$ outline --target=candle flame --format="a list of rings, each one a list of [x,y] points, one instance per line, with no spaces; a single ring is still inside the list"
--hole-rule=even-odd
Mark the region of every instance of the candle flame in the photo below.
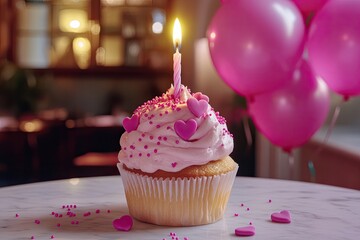
[[[174,23],[173,34],[173,43],[175,48],[180,48],[182,39],[182,34],[180,22],[178,18],[176,18]]]

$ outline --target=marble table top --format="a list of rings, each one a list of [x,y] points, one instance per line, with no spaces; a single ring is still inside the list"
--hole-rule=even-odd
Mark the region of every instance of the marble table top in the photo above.
[[[281,180],[254,178],[236,177],[233,190],[223,219],[213,224],[193,227],[171,227],[157,226],[135,221],[132,230],[128,232],[123,232],[115,230],[112,225],[113,220],[128,213],[121,177],[117,176],[89,178],[71,179],[14,186],[0,188],[0,238],[9,240],[14,239],[87,239],[118,239],[167,240],[171,239],[186,240],[204,239],[215,240],[237,239],[234,233],[235,228],[252,224],[256,230],[255,235],[247,239],[359,239],[360,233],[360,191],[309,183]],[[292,222],[288,224],[275,223],[270,220],[271,213],[286,210],[290,211]],[[70,217],[67,213],[69,208],[72,214],[77,215]],[[172,238],[169,233],[175,233],[176,237]]]

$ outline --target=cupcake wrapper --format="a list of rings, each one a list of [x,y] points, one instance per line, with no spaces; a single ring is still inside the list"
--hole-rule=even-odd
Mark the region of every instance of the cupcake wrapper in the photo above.
[[[222,218],[227,204],[238,167],[232,171],[224,174],[207,177],[187,178],[168,178],[164,179],[160,178],[154,178],[133,173],[124,169],[120,162],[118,168],[122,177],[125,193],[130,214],[135,218],[142,221],[159,225],[176,226],[189,226],[206,224],[218,221]]]

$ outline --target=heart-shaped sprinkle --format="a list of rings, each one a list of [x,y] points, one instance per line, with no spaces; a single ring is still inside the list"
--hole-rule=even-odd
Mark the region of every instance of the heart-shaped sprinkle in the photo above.
[[[193,136],[196,131],[197,127],[197,123],[194,119],[190,119],[186,121],[186,122],[182,120],[177,120],[174,125],[174,128],[177,135],[184,140],[188,140]]]
[[[239,227],[235,229],[235,235],[240,236],[251,236],[255,235],[255,227],[253,226],[247,226],[245,227]]]
[[[177,162],[174,162],[172,163],[171,164],[174,169],[177,165]]]
[[[123,231],[130,231],[133,225],[133,221],[132,217],[128,215],[125,215],[120,218],[113,221],[113,226],[116,230]]]
[[[130,133],[132,131],[136,130],[139,124],[139,116],[137,115],[133,115],[131,118],[127,117],[123,120],[123,126],[126,131],[126,132]]]
[[[198,92],[194,94],[193,93],[193,97],[199,100],[206,100],[204,101],[209,102],[209,97],[207,95],[200,93],[202,92]]]
[[[208,108],[208,102],[204,100],[203,99],[199,100],[195,98],[189,98],[187,101],[187,105],[189,109],[196,117],[200,117],[201,116],[205,113]]]
[[[271,219],[273,222],[282,223],[290,223],[291,221],[291,217],[289,211],[285,210],[284,210],[280,212],[276,212],[272,214],[271,215]]]

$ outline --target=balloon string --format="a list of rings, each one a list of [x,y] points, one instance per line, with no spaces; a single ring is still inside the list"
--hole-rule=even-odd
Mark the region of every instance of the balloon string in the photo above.
[[[252,135],[249,123],[249,117],[245,116],[243,122],[245,135],[247,143],[248,148],[249,147],[251,146],[253,142]]]
[[[324,147],[328,142],[332,133],[338,118],[340,114],[341,108],[345,101],[347,101],[348,100],[344,99],[338,103],[334,110],[334,112],[328,128],[325,135],[323,142],[318,148],[315,152],[312,157],[313,159],[316,155],[320,154]],[[312,183],[316,181],[316,172],[314,163],[315,161],[316,160],[312,161],[311,158],[308,162],[308,166],[310,173]]]
[[[289,151],[288,154],[289,171],[290,179],[293,180],[294,178],[294,172],[295,166],[294,168],[295,159],[294,155],[292,151]]]

